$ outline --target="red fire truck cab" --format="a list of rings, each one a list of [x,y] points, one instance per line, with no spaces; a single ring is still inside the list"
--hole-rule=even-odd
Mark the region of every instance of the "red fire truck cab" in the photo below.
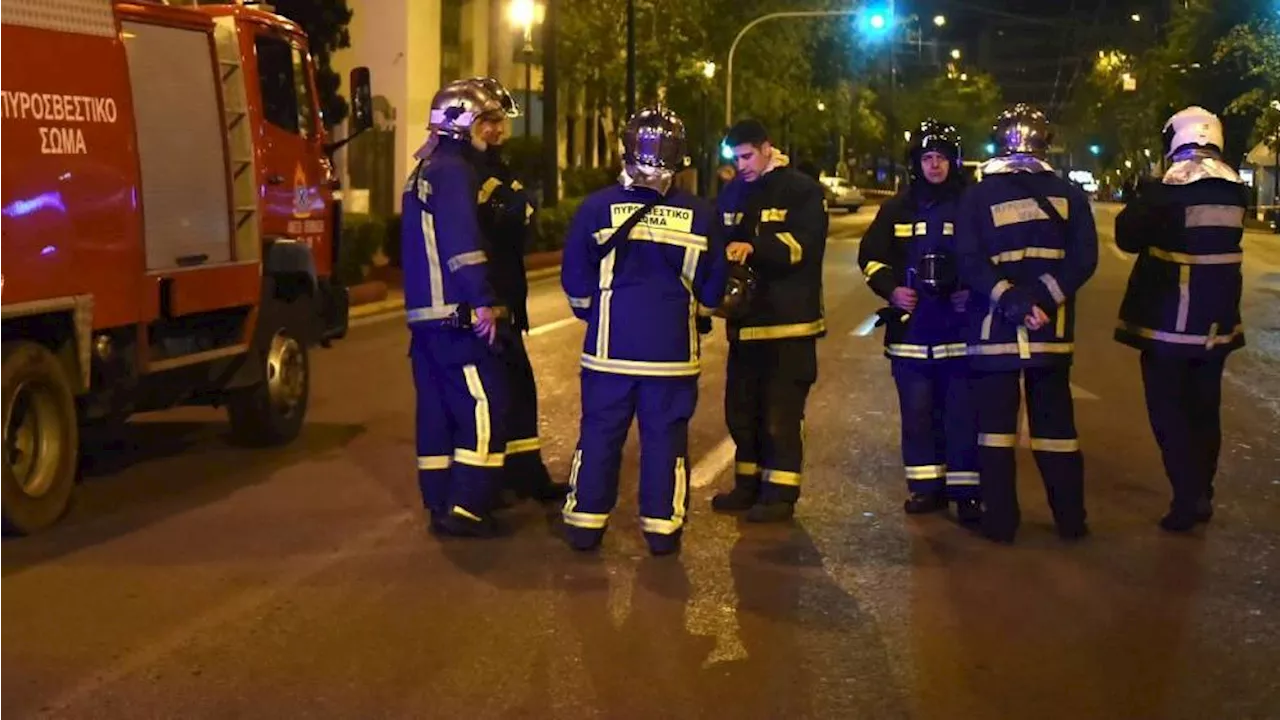
[[[87,425],[120,423],[134,413],[183,405],[226,406],[234,435],[255,445],[287,442],[300,433],[310,389],[308,348],[346,335],[348,295],[332,275],[341,228],[331,153],[317,98],[314,66],[302,28],[281,16],[235,1],[4,0],[2,53],[3,167],[0,185],[3,231],[3,518],[6,531],[30,534],[59,520],[68,505],[77,473],[81,431]],[[372,124],[368,70],[358,67],[351,78],[353,136]]]

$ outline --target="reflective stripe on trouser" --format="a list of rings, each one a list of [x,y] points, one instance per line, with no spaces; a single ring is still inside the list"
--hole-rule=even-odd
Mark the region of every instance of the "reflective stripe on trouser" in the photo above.
[[[509,439],[505,450],[506,454],[504,472],[506,486],[522,494],[530,493],[549,484],[551,480],[542,458],[538,424],[538,404],[536,382],[521,333],[513,333],[505,346],[503,356],[508,373],[508,387],[510,398],[507,427]]]
[[[1173,492],[1173,510],[1180,512],[1194,512],[1197,503],[1203,496],[1211,499],[1221,443],[1221,387],[1225,357],[1221,355],[1193,358],[1165,356],[1150,351],[1142,353],[1140,361],[1149,418]]]
[[[678,541],[686,518],[689,501],[688,423],[697,404],[697,377],[636,377],[582,370],[582,416],[579,442],[571,464],[570,491],[562,513],[568,534],[584,541],[603,534],[617,499],[622,450],[633,416],[638,421],[641,446],[639,492],[640,526],[652,548],[669,547]]]
[[[476,363],[441,362],[440,344],[469,342],[474,336],[461,338],[452,333],[424,331],[421,337],[416,331],[411,352],[417,401],[417,437],[419,481],[425,505],[436,512],[455,510],[464,515],[481,516],[490,512],[501,478],[506,446],[505,420],[508,404],[506,372],[499,357],[484,350],[473,354]],[[456,346],[448,356],[452,360],[459,356]]]
[[[979,457],[982,499],[985,507],[983,526],[1001,533],[1014,533],[1021,519],[1017,498],[1015,451],[1017,443],[1018,414],[1021,401],[1020,374],[1025,381],[1032,449],[1055,520],[1061,526],[1071,526],[1084,522],[1083,463],[1076,434],[1073,403],[1070,394],[1070,366],[1027,367],[1021,371],[983,372],[975,374],[973,386],[977,409]]]
[[[909,491],[915,493],[946,493],[947,498],[959,500],[979,497],[975,418],[966,366],[963,360],[920,362],[891,360],[892,372],[898,391],[900,406],[902,455]]]
[[[730,348],[726,374],[725,408],[727,425],[736,446],[735,476],[738,484],[752,490],[759,487],[765,501],[795,502],[799,498],[804,454],[804,411],[809,389],[816,376],[816,346],[813,339],[733,343]]]

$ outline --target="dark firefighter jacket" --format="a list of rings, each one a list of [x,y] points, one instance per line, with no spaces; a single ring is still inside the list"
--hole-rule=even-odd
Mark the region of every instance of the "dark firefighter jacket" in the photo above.
[[[776,152],[775,166],[750,184],[737,176],[725,186],[717,198],[717,211],[724,228],[726,242],[748,242],[754,247],[748,262],[760,280],[750,308],[745,317],[726,323],[730,341],[753,341],[824,336],[826,332],[823,299],[822,272],[828,227],[824,195],[819,182],[788,166],[785,155]]]
[[[913,360],[936,360],[965,357],[966,348],[964,341],[965,315],[954,309],[949,295],[935,296],[910,281],[908,271],[918,266],[921,257],[928,253],[941,251],[950,254],[955,263],[955,237],[958,196],[945,198],[923,207],[907,189],[892,197],[882,205],[860,244],[858,261],[868,284],[875,293],[888,302],[897,287],[910,287],[917,291],[917,305],[905,323],[891,321],[885,327],[885,352],[888,357]]]
[[[1120,321],[1114,337],[1120,342],[1144,350],[1191,357],[1228,353],[1245,345],[1240,312],[1243,221],[1247,206],[1246,190],[1242,186],[1223,179],[1209,178],[1184,185],[1144,184],[1116,219],[1116,243],[1120,249],[1137,255],[1120,310]]]
[[[969,188],[962,197],[957,232],[962,279],[972,290],[967,321],[967,353],[972,367],[981,370],[1004,370],[1071,362],[1074,350],[1075,295],[1096,270],[1098,249],[1095,223],[1087,197],[1074,185],[1051,172],[985,174],[981,182]],[[1034,305],[1042,308],[1050,321],[1037,330],[1029,330],[1021,321]],[[1055,208],[1064,221],[1053,221],[1034,199],[1036,192]]]

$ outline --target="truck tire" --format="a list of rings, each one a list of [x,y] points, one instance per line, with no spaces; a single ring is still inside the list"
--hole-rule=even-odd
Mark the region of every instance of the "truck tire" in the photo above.
[[[289,443],[298,436],[304,422],[308,404],[310,383],[309,360],[306,344],[283,328],[275,333],[262,351],[251,356],[250,362],[261,362],[265,364],[262,372],[263,380],[249,387],[234,391],[228,399],[227,408],[233,437],[240,443],[253,446],[269,446]]]
[[[56,523],[67,510],[76,479],[79,450],[79,429],[73,390],[64,368],[50,351],[40,344],[27,341],[5,341],[3,348],[3,436],[4,456],[2,481],[3,527],[6,534],[32,534]]]

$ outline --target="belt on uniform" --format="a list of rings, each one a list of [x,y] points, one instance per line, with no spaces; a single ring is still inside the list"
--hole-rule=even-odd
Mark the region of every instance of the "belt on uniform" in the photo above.
[[[406,313],[408,323],[412,325],[427,326],[447,325],[454,321],[459,307],[458,303],[440,306],[408,309]],[[496,306],[492,308],[495,318],[502,320],[508,320],[511,316],[509,309],[504,306]],[[470,321],[473,323],[479,321],[475,309],[470,309]]]

